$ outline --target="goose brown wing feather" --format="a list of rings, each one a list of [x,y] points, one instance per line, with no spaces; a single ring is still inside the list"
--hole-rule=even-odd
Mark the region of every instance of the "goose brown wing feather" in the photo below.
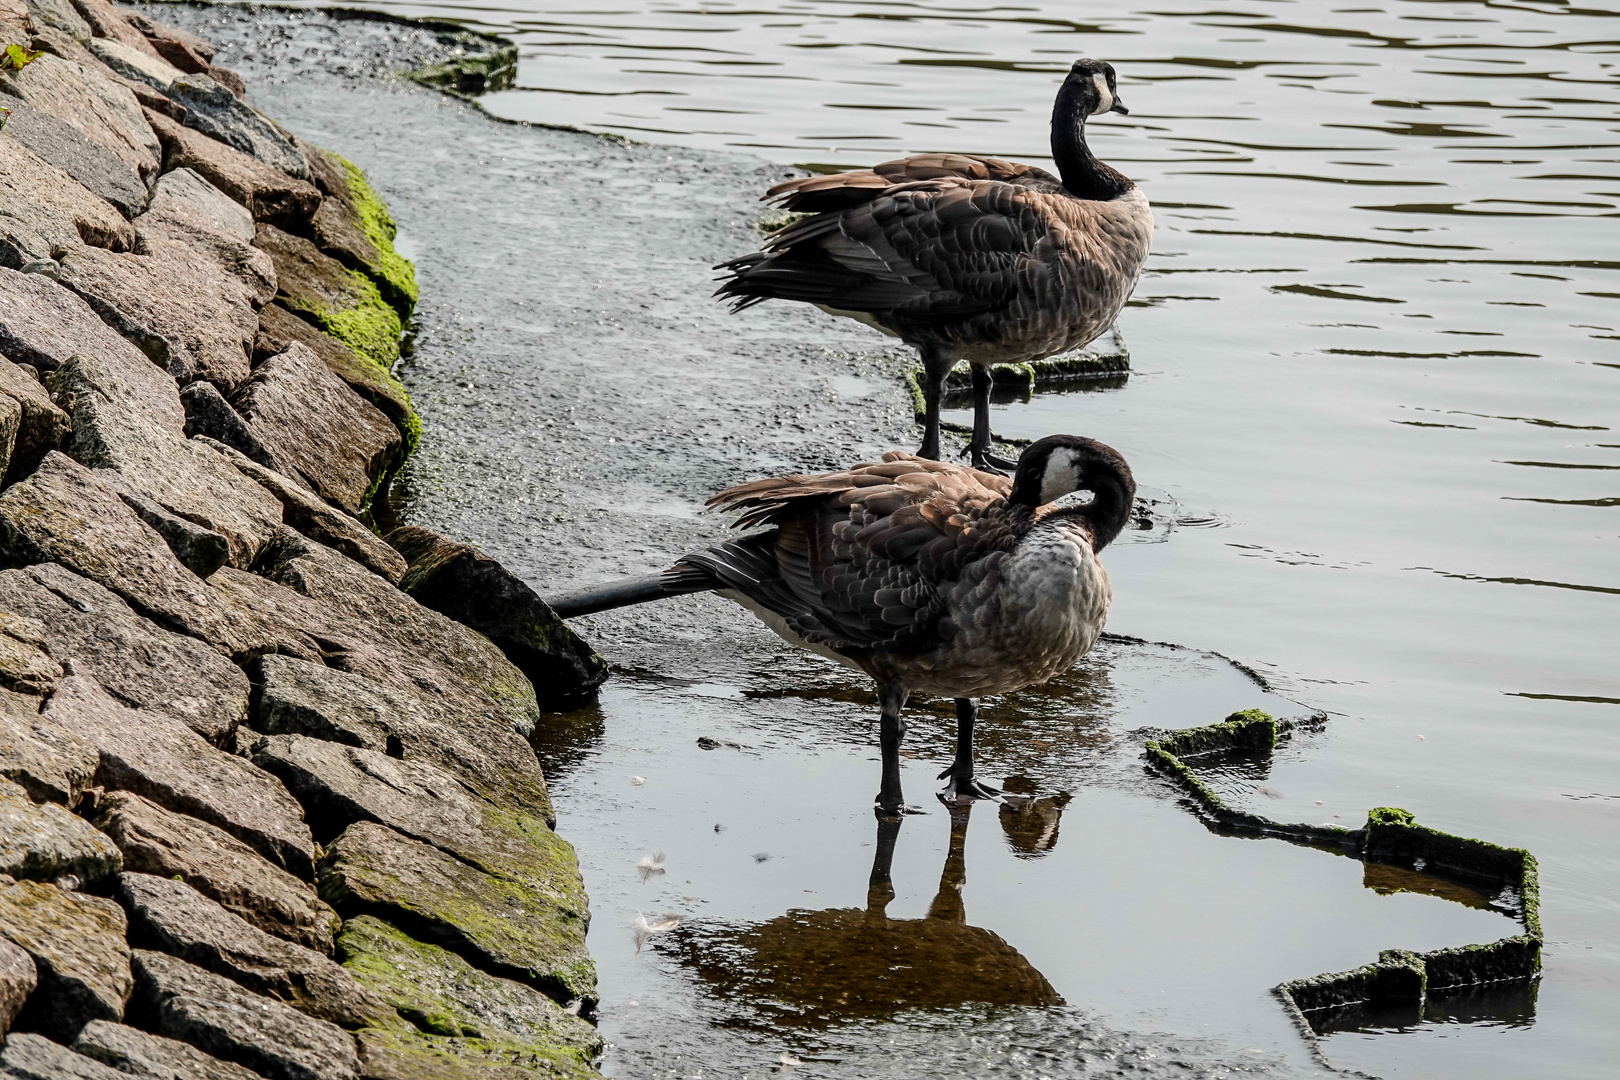
[[[842,209],[868,201],[894,186],[912,182],[945,179],[984,180],[1023,184],[1061,186],[1061,180],[1037,167],[984,156],[947,153],[928,153],[884,162],[870,169],[801,178],[779,183],[769,188],[762,198],[790,211],[814,213]]]

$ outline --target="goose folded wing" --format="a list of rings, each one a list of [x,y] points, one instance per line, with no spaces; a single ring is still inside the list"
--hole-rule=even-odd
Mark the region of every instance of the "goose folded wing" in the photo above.
[[[870,201],[889,192],[892,187],[914,182],[946,179],[1008,182],[1015,184],[1059,185],[1060,181],[1045,170],[996,158],[965,154],[929,153],[888,161],[869,169],[789,180],[771,187],[762,197],[789,211],[815,213],[843,210]]]

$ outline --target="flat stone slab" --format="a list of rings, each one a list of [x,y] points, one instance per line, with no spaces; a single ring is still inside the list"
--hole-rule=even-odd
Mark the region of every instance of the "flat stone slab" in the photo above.
[[[307,1015],[285,1004],[250,992],[230,980],[161,953],[137,949],[132,955],[136,984],[135,996],[156,1033],[191,1044],[215,1057],[239,1064],[270,1080],[358,1080],[359,1064],[352,1037],[332,1023]]]
[[[241,670],[212,647],[193,638],[171,632],[133,611],[119,595],[57,563],[46,563],[0,573],[0,605],[41,622],[47,647],[56,655],[72,660],[77,673],[93,678],[125,705],[164,714],[180,721],[214,746],[224,745],[247,716],[250,685]]]
[[[91,1019],[121,1021],[132,987],[129,949],[125,942],[126,919],[117,904],[100,897],[86,896],[34,881],[21,881],[0,888],[0,933],[31,956],[38,972],[38,986],[18,1015],[17,1024],[68,1043]]]
[[[397,459],[401,443],[400,433],[386,415],[353,391],[306,346],[293,342],[282,352],[261,362],[230,400],[236,411],[251,423],[258,436],[282,462],[289,462],[316,494],[351,513],[358,513],[377,482]]]
[[[120,1024],[97,1020],[86,1025],[73,1044],[73,1051],[111,1067],[119,1073],[162,1080],[263,1080],[257,1074],[238,1065],[218,1059],[184,1043]]]
[[[16,878],[56,881],[71,876],[84,883],[91,883],[118,872],[122,864],[121,855],[111,840],[56,803],[34,803],[20,786],[9,780],[0,780],[0,873]]]
[[[94,37],[85,44],[92,55],[121,77],[133,81],[143,83],[160,92],[167,92],[175,79],[182,77],[184,73],[159,55],[142,39],[142,49],[122,40],[106,37]]]
[[[0,357],[0,396],[10,397],[19,406],[19,419],[8,468],[0,472],[6,483],[15,482],[33,470],[48,451],[58,449],[71,430],[71,422],[67,414],[54,404],[39,381],[16,364]]]
[[[145,118],[162,143],[165,169],[191,168],[249,210],[256,221],[277,221],[289,224],[306,221],[315,213],[321,199],[318,189],[307,181],[296,178],[253,157],[151,110],[146,110]]]
[[[230,545],[230,566],[250,567],[280,524],[281,505],[258,485],[243,477],[208,448],[191,444],[184,436],[184,413],[175,383],[152,364],[80,355],[69,360],[52,377],[50,387],[72,417],[73,431],[66,452],[86,466],[116,469],[131,486],[177,515],[222,534]]]
[[[163,174],[153,191],[151,212],[162,214],[170,204],[183,206],[203,220],[212,235],[232,238],[250,247],[256,233],[252,213],[193,169],[178,168]]]
[[[38,978],[36,967],[28,952],[6,939],[0,937],[0,1041],[4,1037],[29,996],[37,986]]]
[[[57,803],[69,808],[75,807],[92,781],[99,762],[99,753],[94,746],[68,730],[40,718],[38,713],[0,698],[0,774],[24,790],[33,801]]]
[[[135,792],[171,810],[207,821],[235,836],[290,873],[307,878],[313,871],[313,844],[300,807],[277,780],[241,758],[213,748],[182,723],[161,714],[128,709],[109,696],[94,680],[79,675],[64,679],[42,713],[46,719],[66,726],[99,748],[101,759],[95,780],[107,789]]]
[[[7,1037],[5,1049],[0,1052],[0,1074],[11,1080],[128,1080],[127,1075],[100,1062],[77,1053],[49,1039],[33,1034],[18,1033]]]
[[[300,314],[382,367],[389,369],[398,358],[402,323],[396,310],[385,301],[370,278],[320,251],[312,242],[263,223],[254,244],[268,253],[275,264],[279,288],[278,300],[295,313]]]
[[[146,186],[134,169],[108,147],[88,137],[75,126],[20,101],[7,105],[11,112],[4,129],[5,136],[22,144],[39,157],[115,208],[127,219],[145,210],[149,195]]]
[[[392,1007],[358,983],[352,974],[322,954],[265,933],[230,912],[185,883],[167,878],[125,871],[115,881],[114,894],[130,917],[130,943],[140,947],[158,949],[219,975],[223,975],[251,990],[295,1006],[307,1014],[347,1027],[403,1027]]]
[[[252,726],[266,734],[304,735],[438,768],[491,805],[549,820],[553,813],[540,765],[530,745],[506,725],[444,715],[430,699],[369,678],[291,657],[268,655],[259,660],[255,677],[259,688]]]
[[[420,429],[420,423],[403,386],[387,366],[362,356],[347,345],[277,303],[264,305],[260,312],[260,330],[254,345],[255,363],[283,351],[289,343],[298,342],[310,348],[329,369],[363,397],[384,412],[404,434],[407,453],[414,448]]]
[[[110,149],[145,182],[159,169],[162,153],[159,140],[144,117],[133,92],[110,75],[47,53],[17,71],[0,72],[0,90],[79,129],[86,137]]]
[[[66,33],[75,41],[87,40],[92,34],[92,28],[74,8],[70,0],[29,0],[26,6],[36,24],[42,23],[46,26],[58,29]]]
[[[467,544],[454,542],[429,529],[407,526],[392,531],[386,539],[408,560],[409,568],[399,587],[419,602],[489,637],[531,681],[544,708],[562,711],[578,707],[591,698],[608,676],[608,667],[594,649],[570,629],[529,586],[488,555]]]
[[[43,372],[53,372],[75,354],[86,354],[130,364],[151,362],[131,343],[106,325],[80,297],[47,277],[0,267],[0,352],[15,363],[28,363]]]
[[[95,826],[112,838],[123,854],[125,870],[181,881],[256,928],[326,954],[331,952],[338,919],[333,909],[317,898],[309,885],[274,865],[223,830],[195,818],[173,812],[130,792],[113,792],[104,796],[96,811]]]
[[[134,245],[134,231],[114,207],[6,133],[0,131],[0,258],[15,267],[53,259],[91,244],[126,252]],[[59,266],[49,272],[59,274]]]
[[[367,913],[404,928],[413,936],[457,952],[487,972],[528,983],[559,1001],[596,1000],[595,967],[584,947],[585,917],[583,897],[488,874],[434,847],[367,820],[352,825],[329,846],[319,868],[320,894],[348,919]]]

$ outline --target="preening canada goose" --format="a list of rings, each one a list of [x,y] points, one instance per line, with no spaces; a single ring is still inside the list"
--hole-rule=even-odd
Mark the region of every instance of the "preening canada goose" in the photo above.
[[[763,250],[717,266],[729,273],[715,294],[732,300],[734,312],[771,298],[810,302],[833,314],[856,318],[919,349],[925,372],[926,427],[920,457],[939,458],[939,411],[945,376],[962,359],[972,363],[975,416],[970,452],[976,468],[1012,465],[989,456],[989,364],[1030,362],[1083,346],[1111,327],[1132,292],[1148,254],[1153,228],[1149,202],[1129,179],[1091,155],[1083,130],[1088,116],[1128,111],[1118,98],[1113,67],[1097,60],[1076,60],[1057,95],[1051,121],[1051,149],[1062,179],[1033,166],[973,155],[927,154],[891,161],[867,170],[793,180],[771,187],[765,196],[787,210],[813,214],[770,235]]]
[[[733,486],[710,499],[709,506],[741,513],[737,527],[771,527],[684,557],[662,574],[550,599],[552,609],[565,618],[684,593],[712,590],[745,606],[782,638],[867,673],[876,681],[881,711],[882,782],[877,805],[888,813],[902,810],[898,752],[905,729],[901,713],[910,692],[955,698],[959,735],[947,791],[981,798],[1000,794],[975,780],[972,748],[977,698],[1046,681],[1069,668],[1094,645],[1106,618],[1112,590],[1098,554],[1120,533],[1132,511],[1135,486],[1129,467],[1116,450],[1088,438],[1054,434],[1031,445],[1019,458],[1014,479],[899,452],[836,473],[774,477]],[[1079,490],[1092,494],[1087,503],[1052,505]]]

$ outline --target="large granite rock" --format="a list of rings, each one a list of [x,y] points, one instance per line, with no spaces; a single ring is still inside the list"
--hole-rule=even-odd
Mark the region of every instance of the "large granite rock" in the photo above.
[[[149,209],[134,222],[141,243],[150,250],[159,240],[173,241],[205,258],[235,282],[234,303],[247,302],[256,311],[276,294],[275,272],[269,258],[251,244],[255,228],[247,210],[193,170],[179,169],[165,174],[157,184]]]
[[[229,544],[221,534],[171,513],[130,486],[115,469],[101,469],[96,472],[144,522],[161,536],[177,559],[198,577],[205,579],[228,562],[230,551]]]
[[[273,865],[226,832],[201,820],[172,812],[132,793],[115,792],[105,795],[97,809],[96,826],[112,838],[123,854],[123,866],[129,871],[182,881],[254,927],[323,953],[330,953],[338,920],[334,911],[317,897],[306,883]]]
[[[52,690],[63,673],[60,664],[50,656],[44,627],[38,621],[7,609],[4,598],[0,593],[0,688],[21,695],[44,695]]]
[[[429,529],[408,526],[393,530],[386,539],[405,557],[410,567],[399,586],[419,602],[488,636],[532,681],[543,708],[561,710],[577,707],[591,698],[609,673],[603,659],[568,627],[531,588],[495,560],[467,544],[456,543]]]
[[[397,254],[392,244],[398,229],[386,207],[357,166],[331,151],[304,143],[298,144],[309,164],[310,174],[325,198],[310,225],[317,246],[351,268],[366,273],[375,282],[384,298],[400,312],[402,318],[409,318],[419,296],[412,264]]]
[[[17,365],[0,356],[0,397],[9,397],[18,406],[18,425],[11,454],[9,467],[0,471],[0,486],[14,482],[33,471],[47,452],[58,449],[71,430],[71,422],[67,414],[54,404],[39,381]]]
[[[334,509],[308,489],[281,472],[255,461],[238,449],[203,438],[198,440],[218,451],[242,473],[260,484],[283,504],[283,522],[309,538],[338,551],[392,583],[397,583],[405,571],[405,563],[395,550],[355,518]]]
[[[264,467],[296,475],[296,470],[261,440],[255,427],[236,411],[213,384],[199,381],[181,389],[181,400],[186,416],[185,434],[189,439],[201,437],[232,449]]]
[[[254,678],[258,688],[252,726],[266,734],[304,735],[431,766],[455,778],[464,787],[495,806],[552,820],[552,809],[540,766],[529,744],[504,724],[483,722],[464,716],[446,716],[431,699],[358,675],[287,656],[266,656],[260,658]]]
[[[47,276],[59,274],[61,269],[53,260],[83,247],[86,242],[127,252],[135,240],[133,229],[117,210],[71,177],[40,158],[24,144],[0,130],[0,262],[14,269],[46,263]]]
[[[327,850],[320,865],[318,881],[321,895],[348,919],[367,913],[456,952],[492,974],[528,983],[558,1000],[594,1002],[596,995],[595,967],[584,947],[585,916],[583,892],[528,883],[488,874],[430,844],[410,839],[381,825],[363,820],[349,827]]]
[[[86,137],[107,147],[147,182],[159,171],[162,148],[132,91],[113,76],[47,53],[17,71],[0,72],[0,93],[7,93],[79,129]]]
[[[133,168],[108,147],[88,137],[78,128],[50,114],[19,101],[12,101],[3,134],[26,147],[39,157],[111,205],[128,219],[145,210],[149,191]]]
[[[39,621],[52,655],[72,660],[77,674],[89,676],[125,705],[174,717],[213,745],[226,746],[247,714],[250,688],[246,675],[217,650],[193,638],[172,633],[133,611],[116,593],[55,563],[48,563],[0,572],[0,606]]]
[[[135,792],[173,811],[196,817],[220,827],[289,872],[307,878],[313,869],[313,844],[300,807],[276,779],[242,759],[210,746],[186,726],[162,714],[127,709],[89,678],[73,676],[64,679],[41,715],[63,725],[97,746],[101,756],[95,781],[107,789]]]
[[[203,38],[173,26],[153,20],[138,12],[124,11],[123,13],[129,24],[141,32],[157,52],[183,71],[192,72],[207,71],[212,64],[215,54],[214,46]]]
[[[0,938],[0,1042],[4,1041],[5,1036],[28,997],[37,986],[38,979],[36,966],[27,952],[4,938]]]
[[[89,25],[95,37],[116,40],[138,50],[157,55],[141,33],[128,20],[125,13],[108,0],[72,0],[74,7]]]
[[[126,871],[117,877],[114,893],[130,917],[129,941],[137,947],[154,948],[231,979],[253,991],[288,1003],[311,1015],[347,1027],[403,1027],[393,1009],[357,982],[352,974],[322,954],[265,933],[230,912],[182,881]]]
[[[273,221],[291,224],[306,221],[315,213],[321,198],[318,188],[306,181],[296,178],[253,157],[149,109],[145,118],[162,143],[165,170],[191,168],[249,210],[256,221]]]
[[[128,1080],[126,1075],[98,1061],[81,1055],[49,1039],[34,1034],[16,1034],[7,1040],[4,1050],[0,1052],[0,1074],[10,1080]]]
[[[116,469],[129,484],[173,513],[222,534],[230,545],[230,565],[244,568],[252,565],[280,524],[281,507],[273,497],[225,463],[211,449],[190,443],[183,435],[185,419],[175,383],[149,362],[139,365],[78,354],[56,371],[50,381],[54,396],[72,416],[73,430],[67,453],[87,466]]]
[[[86,1025],[73,1044],[73,1051],[114,1068],[119,1074],[155,1080],[263,1080],[257,1074],[238,1065],[218,1059],[182,1042],[145,1032],[125,1025],[97,1020]]]
[[[0,266],[0,352],[13,362],[29,364],[43,372],[52,372],[76,353],[98,356],[133,366],[138,362],[152,366],[145,356],[131,343],[107,326],[81,298],[44,275],[24,274]]]
[[[17,436],[21,425],[22,406],[15,400],[7,396],[0,396],[0,477],[4,476],[9,470]]]
[[[437,946],[414,940],[389,923],[364,914],[346,923],[338,939],[338,958],[359,981],[427,1035],[483,1041],[481,1058],[499,1060],[502,1049],[513,1052],[512,1064],[522,1064],[521,1054],[531,1053],[565,1067],[582,1065],[603,1051],[603,1038],[595,1027],[566,1011],[550,998],[521,983],[493,976],[470,965],[464,958]]]
[[[132,1005],[138,1004],[149,1027],[162,1035],[189,1043],[215,1057],[241,1064],[269,1080],[358,1080],[359,1065],[352,1037],[334,1024],[308,1015],[282,1003],[250,992],[230,980],[158,952],[135,949],[132,962],[137,984]]]
[[[65,1042],[72,1040],[87,1022],[97,1019],[121,1021],[132,987],[124,914],[117,904],[103,898],[68,892],[55,886],[32,881],[20,881],[0,888],[0,933],[29,954],[38,970],[38,985],[15,1021],[19,1029],[38,1031]]]
[[[253,157],[297,179],[309,180],[309,173],[305,160],[291,142],[266,119],[205,73],[181,74],[177,72],[166,92],[188,110],[185,125]]]
[[[70,808],[78,804],[83,794],[90,786],[99,762],[99,752],[90,744],[70,731],[41,719],[37,713],[11,703],[28,698],[0,697],[0,775],[22,788],[33,801],[58,803]]]
[[[85,43],[90,53],[118,75],[129,80],[142,83],[160,92],[167,92],[175,80],[185,74],[150,48],[138,48],[123,41],[110,38],[96,37]],[[142,36],[142,44],[147,44]]]
[[[255,244],[270,255],[277,272],[279,301],[345,343],[376,364],[389,369],[398,358],[402,325],[398,312],[384,300],[370,278],[321,252],[313,243],[268,224],[261,224]]]
[[[61,30],[77,41],[85,41],[92,36],[92,28],[73,7],[70,0],[28,0],[26,6],[36,23]]]
[[[51,882],[71,877],[88,884],[120,871],[122,857],[111,840],[56,803],[33,803],[22,787],[8,780],[0,780],[0,875]]]
[[[260,328],[254,344],[254,363],[284,351],[289,344],[297,342],[309,347],[334,373],[365,399],[380,409],[403,433],[405,455],[413,451],[420,434],[420,421],[413,409],[407,392],[388,366],[362,356],[350,347],[277,303],[270,303],[259,310]]]
[[[399,432],[384,414],[353,391],[302,344],[294,343],[281,353],[264,360],[231,399],[237,412],[248,420],[279,461],[290,463],[309,487],[327,501],[357,514],[378,482],[397,459],[401,441]]]

